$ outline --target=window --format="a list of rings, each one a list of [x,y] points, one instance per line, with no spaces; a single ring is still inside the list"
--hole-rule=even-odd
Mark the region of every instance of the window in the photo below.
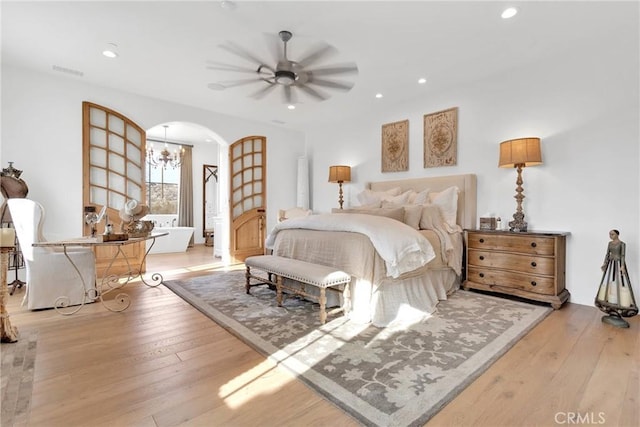
[[[181,146],[170,143],[165,143],[162,150],[154,149],[153,142],[148,140],[147,145],[146,168],[146,196],[147,204],[150,209],[150,214],[177,214],[178,212],[180,175],[181,171],[180,165],[181,159]]]

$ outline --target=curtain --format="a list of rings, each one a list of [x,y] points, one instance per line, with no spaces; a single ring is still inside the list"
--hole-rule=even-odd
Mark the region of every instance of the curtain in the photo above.
[[[192,153],[192,147],[183,146],[184,151],[180,174],[180,185],[178,211],[178,226],[184,226],[193,227],[194,220],[193,219],[193,176]],[[188,247],[194,247],[194,233],[191,237]]]

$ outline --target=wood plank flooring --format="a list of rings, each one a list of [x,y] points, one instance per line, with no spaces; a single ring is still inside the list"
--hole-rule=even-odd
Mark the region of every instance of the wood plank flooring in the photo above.
[[[132,305],[123,313],[110,313],[100,304],[90,304],[73,316],[62,316],[51,310],[29,312],[19,305],[24,292],[20,290],[10,297],[9,308],[12,324],[22,330],[37,329],[39,333],[30,426],[124,426],[159,427],[182,426],[357,426],[357,422],[297,380],[287,371],[277,367],[164,287],[149,288],[140,283],[131,283],[125,288],[132,298]],[[640,315],[630,319],[631,329],[617,329],[601,323],[602,313],[593,307],[567,304],[560,310],[555,311],[434,417],[426,426],[542,426],[586,424],[612,426],[640,426]],[[184,254],[151,255],[147,261],[148,272],[161,272],[166,280],[205,274],[222,267],[211,255],[211,248],[199,245]]]

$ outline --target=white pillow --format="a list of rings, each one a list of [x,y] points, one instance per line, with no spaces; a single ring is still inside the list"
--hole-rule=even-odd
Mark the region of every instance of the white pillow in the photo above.
[[[415,190],[410,190],[410,194],[408,202],[410,204],[420,205],[427,204],[429,201],[428,197],[430,190],[426,189],[419,192],[413,191]]]
[[[399,186],[385,191],[375,191],[367,189],[364,190],[357,195],[357,198],[361,205],[370,205],[380,203],[384,198],[389,197],[400,195],[401,190]]]
[[[440,209],[448,232],[453,232],[460,231],[461,229],[457,224],[457,207],[459,188],[455,186],[452,186],[440,192],[433,192],[429,193],[429,198],[431,203],[438,206]]]
[[[383,208],[385,204],[402,205],[407,204],[410,196],[411,191],[407,191],[407,192],[400,194],[396,196],[383,196],[382,199],[382,206]]]

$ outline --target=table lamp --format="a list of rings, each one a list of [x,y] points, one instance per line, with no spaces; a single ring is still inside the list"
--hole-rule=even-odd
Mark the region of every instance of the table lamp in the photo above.
[[[527,232],[527,222],[523,220],[525,216],[522,207],[522,202],[525,197],[523,193],[523,188],[522,169],[526,166],[533,166],[542,164],[541,150],[540,145],[540,138],[534,137],[528,137],[509,140],[500,143],[500,148],[499,167],[504,168],[513,167],[517,168],[516,193],[514,197],[517,201],[517,209],[513,216],[514,220],[508,223],[510,231],[523,232]]]
[[[328,181],[332,183],[339,183],[339,203],[340,209],[343,209],[343,196],[342,183],[346,182],[350,182],[351,176],[351,170],[350,166],[338,165],[334,166],[330,166],[329,175]]]

